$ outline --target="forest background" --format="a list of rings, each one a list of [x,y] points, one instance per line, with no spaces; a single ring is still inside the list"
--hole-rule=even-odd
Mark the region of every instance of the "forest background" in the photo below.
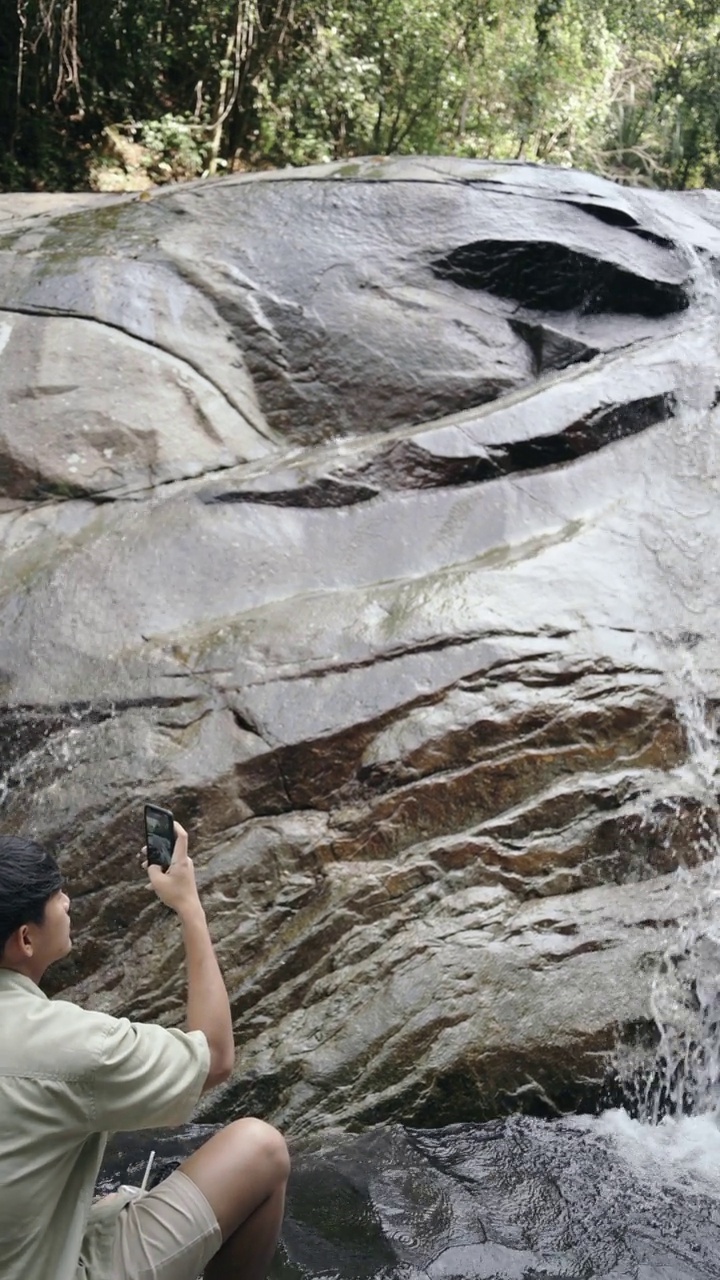
[[[6,190],[141,189],[161,182],[237,170],[309,163],[368,154],[437,153],[571,165],[623,181],[678,188],[720,185],[720,9],[718,0],[422,0],[33,0],[0,0],[0,185]]]

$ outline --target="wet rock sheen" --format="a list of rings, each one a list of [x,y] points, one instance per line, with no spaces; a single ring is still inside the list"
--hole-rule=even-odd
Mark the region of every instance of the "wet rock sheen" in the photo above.
[[[480,1126],[455,1125],[438,1132],[390,1126],[353,1137],[336,1136],[292,1149],[293,1163],[282,1242],[270,1276],[304,1278],[332,1275],[344,1280],[455,1278],[459,1280],[535,1280],[536,1276],[570,1280],[671,1277],[675,1280],[716,1280],[720,1229],[717,1220],[718,1166],[714,1147],[688,1166],[673,1160],[671,1132],[654,1143],[625,1120],[626,1137],[618,1120],[549,1123],[524,1116]],[[152,1134],[145,1142],[121,1137],[110,1151],[102,1177],[102,1189],[113,1190],[123,1178],[140,1181],[149,1150],[156,1149],[155,1179],[163,1177],[208,1134],[198,1128],[175,1138]]]
[[[0,258],[0,754],[2,825],[57,843],[75,899],[76,948],[51,988],[122,1015],[180,1022],[184,988],[178,929],[135,871],[144,799],[166,802],[190,829],[201,889],[231,995],[239,1053],[232,1081],[202,1103],[203,1118],[258,1112],[297,1137],[387,1121],[434,1126],[528,1110],[545,1116],[596,1102],[616,1039],[650,1033],[652,975],[692,898],[716,834],[716,803],[696,771],[677,695],[688,660],[711,700],[717,696],[718,601],[704,566],[718,561],[718,363],[714,273],[720,254],[720,197],[627,190],[572,171],[443,159],[398,159],[257,175],[165,189],[146,201],[1,197]]]

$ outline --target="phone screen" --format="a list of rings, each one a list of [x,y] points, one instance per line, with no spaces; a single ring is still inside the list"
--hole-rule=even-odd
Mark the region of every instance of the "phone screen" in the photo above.
[[[153,805],[145,805],[145,821],[146,843],[148,855],[148,862],[160,865],[165,869],[170,865],[174,844],[174,835],[173,816],[169,811]]]

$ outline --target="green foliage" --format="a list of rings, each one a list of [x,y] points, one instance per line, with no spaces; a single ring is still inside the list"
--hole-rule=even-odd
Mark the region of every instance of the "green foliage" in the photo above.
[[[147,170],[156,181],[180,180],[200,176],[205,166],[207,144],[202,135],[202,130],[197,121],[187,114],[182,116],[166,113],[158,119],[141,122],[134,131],[140,143],[147,152]]]
[[[306,163],[365,154],[444,153],[584,166],[620,180],[682,186],[720,184],[720,16],[714,0],[452,0],[218,0],[10,0],[0,8],[0,180],[7,186],[74,186],[86,182],[108,126],[125,133],[144,148],[146,170],[155,182],[236,167]]]

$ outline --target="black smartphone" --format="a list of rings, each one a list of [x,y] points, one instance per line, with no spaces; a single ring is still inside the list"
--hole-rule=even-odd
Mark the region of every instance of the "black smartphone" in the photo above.
[[[161,866],[165,872],[170,865],[175,842],[173,814],[168,810],[152,804],[146,804],[144,808],[144,814],[147,856],[148,863]]]

